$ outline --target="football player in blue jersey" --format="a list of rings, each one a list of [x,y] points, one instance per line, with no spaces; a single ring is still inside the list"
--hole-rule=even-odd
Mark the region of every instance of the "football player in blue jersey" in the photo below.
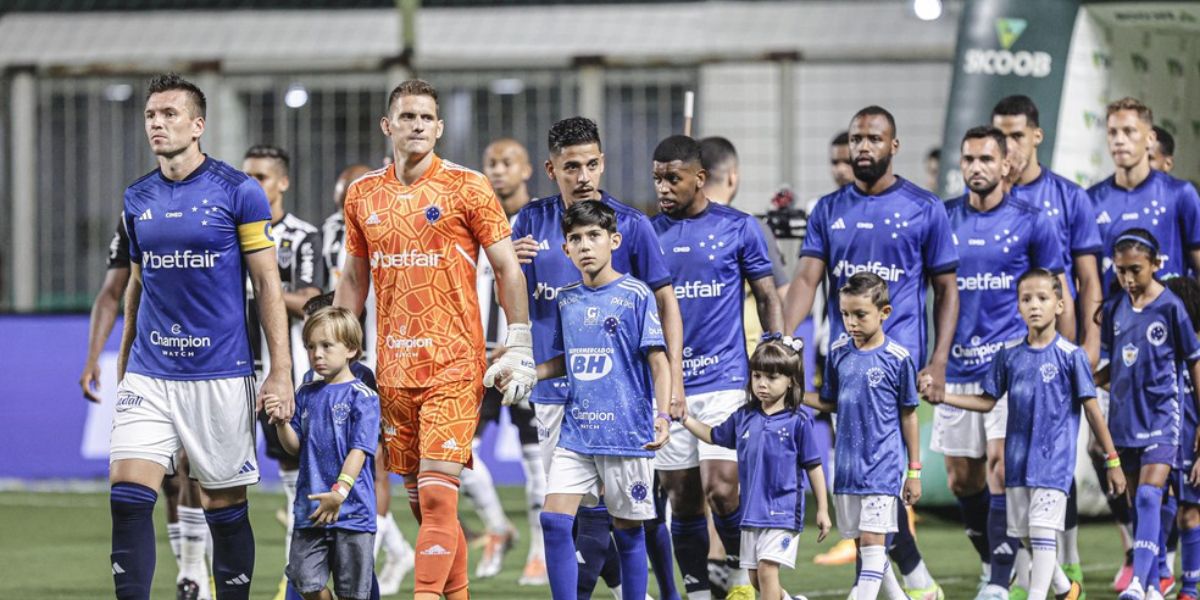
[[[1108,148],[1116,169],[1113,175],[1089,188],[1088,193],[1093,201],[1103,244],[1102,274],[1107,287],[1115,280],[1112,250],[1116,238],[1127,229],[1137,227],[1151,232],[1160,244],[1161,267],[1157,274],[1164,279],[1200,270],[1200,197],[1191,183],[1151,168],[1150,149],[1155,142],[1152,110],[1138,100],[1126,97],[1108,104],[1106,121]]]
[[[709,201],[702,190],[708,173],[702,168],[700,144],[688,136],[670,136],[659,143],[653,154],[653,178],[661,212],[652,219],[667,258],[684,324],[684,385],[687,413],[708,426],[719,425],[746,403],[748,360],[744,341],[742,287],[748,281],[755,300],[757,317],[764,332],[777,333],[781,325],[781,311],[765,240],[754,216]],[[671,502],[675,549],[683,574],[699,580],[700,585],[687,585],[689,597],[694,598],[707,591],[706,562],[709,544],[704,502],[707,498],[715,526],[730,562],[739,557],[741,513],[738,490],[737,450],[699,442],[695,436],[686,435],[681,424],[672,425],[672,442],[655,456],[655,468]],[[745,569],[734,563],[727,597],[736,600],[752,597],[753,589]]]
[[[154,527],[151,520],[157,489],[181,446],[188,452],[191,476],[200,483],[205,516],[213,538],[213,570],[217,595],[223,599],[248,599],[254,563],[254,543],[246,502],[246,486],[259,480],[254,441],[255,383],[243,302],[245,273],[249,271],[268,345],[276,360],[261,389],[279,398],[278,419],[290,419],[294,402],[286,317],[273,241],[267,236],[271,210],[261,186],[238,169],[202,154],[198,143],[205,130],[205,98],[198,87],[176,75],[162,75],[151,80],[143,113],[146,135],[159,167],[130,185],[125,192],[123,217],[130,240],[131,270],[118,372],[121,379],[110,444],[111,509],[113,517],[111,564],[118,599],[149,599],[155,559]]]
[[[601,496],[614,521],[613,535],[620,555],[622,600],[644,600],[647,586],[646,553],[643,522],[656,516],[651,491],[654,453],[670,438],[668,413],[671,373],[657,311],[649,286],[614,269],[612,254],[624,241],[617,228],[617,213],[607,203],[587,200],[574,203],[562,217],[563,249],[582,274],[582,281],[565,286],[558,295],[559,317],[552,333],[552,358],[537,365],[539,380],[568,375],[570,386],[561,435],[554,450],[547,480],[547,496],[541,517],[552,597],[562,600],[579,597],[577,551],[571,529],[580,504],[596,506]]]
[[[826,412],[837,412],[840,426],[835,448],[835,477],[834,488],[838,526],[843,538],[858,540],[862,565],[851,597],[855,600],[876,600],[882,585],[888,598],[905,597],[886,555],[886,536],[898,531],[897,504],[915,505],[921,495],[920,436],[916,408],[919,404],[915,364],[908,350],[884,333],[883,323],[892,315],[887,282],[876,273],[864,272],[853,274],[839,290],[839,312],[847,334],[832,343],[820,394],[805,394],[805,404]]]
[[[1041,208],[1007,194],[1004,183],[1011,164],[1007,159],[1008,140],[1000,130],[985,125],[968,130],[961,143],[960,169],[968,192],[945,205],[959,253],[958,284],[962,319],[957,327],[947,375],[947,391],[962,395],[979,394],[991,361],[1003,344],[1021,333],[1021,318],[1012,300],[1018,278],[1032,267],[1050,269],[1065,287],[1062,256],[1057,229]],[[1007,536],[1004,485],[1004,445],[1007,404],[1002,395],[992,411],[982,414],[943,404],[936,408],[930,449],[944,454],[950,487],[959,497],[991,491],[990,508],[986,521],[990,558],[989,584],[978,595],[979,600],[1005,599],[1020,541]],[[1073,313],[1073,304],[1066,298],[1067,310]]]
[[[892,316],[884,324],[887,335],[908,350],[916,364],[926,364],[922,372],[933,376],[935,396],[944,393],[945,371],[958,318],[957,257],[948,220],[940,198],[893,173],[892,160],[900,148],[893,116],[880,106],[869,106],[857,112],[850,121],[849,136],[854,182],[820,199],[812,212],[796,273],[784,304],[784,331],[793,331],[811,311],[819,284],[828,276],[831,289],[839,289],[854,273],[873,272],[888,283],[890,297],[894,299]],[[932,600],[944,596],[917,552],[897,558],[906,588],[913,599]],[[837,294],[829,294],[826,305],[831,341],[846,336]],[[934,292],[934,344],[932,353],[925,362],[927,339],[925,290],[931,286]],[[985,494],[972,508],[976,514],[987,515],[987,499]]]
[[[1023,273],[1016,282],[1018,307],[1027,329],[1025,337],[1008,340],[997,350],[981,385],[982,393],[969,395],[947,394],[945,402],[961,409],[982,412],[993,411],[1003,397],[1009,403],[1004,444],[1007,506],[1007,534],[1024,539],[1031,546],[1033,554],[1028,599],[1044,600],[1052,586],[1057,598],[1081,598],[1081,583],[1070,580],[1058,565],[1056,536],[1065,527],[1068,491],[1073,484],[1080,405],[1085,411],[1090,427],[1107,455],[1106,477],[1109,488],[1123,494],[1126,481],[1097,399],[1088,354],[1056,332],[1056,317],[1066,312],[1064,289],[1059,274],[1037,266]]]
[[[1173,486],[1178,492],[1179,500],[1178,525],[1175,529],[1182,544],[1182,550],[1180,554],[1182,577],[1178,600],[1197,600],[1197,586],[1200,581],[1200,475],[1196,461],[1197,449],[1191,444],[1185,443],[1180,446],[1180,468],[1175,475],[1177,479]],[[1180,277],[1167,280],[1164,285],[1182,301],[1193,327],[1200,322],[1200,284],[1193,279]],[[1200,424],[1200,414],[1189,400],[1195,392],[1191,377],[1185,370],[1182,374],[1181,397],[1183,408],[1183,439],[1187,439],[1188,432],[1196,431]]]
[[[1113,359],[1096,374],[1096,385],[1110,384],[1109,426],[1128,480],[1127,495],[1136,512],[1133,576],[1129,586],[1119,595],[1120,600],[1161,599],[1157,560],[1161,531],[1161,508],[1165,484],[1179,457],[1179,445],[1196,443],[1196,432],[1180,432],[1181,401],[1196,402],[1196,397],[1180,398],[1180,367],[1185,364],[1194,382],[1200,375],[1200,345],[1182,302],[1155,277],[1160,261],[1158,240],[1147,229],[1133,228],[1118,234],[1112,252],[1117,280],[1123,289],[1103,304],[1101,318],[1102,345]]]
[[[565,240],[561,227],[562,215],[575,203],[584,200],[599,200],[614,209],[622,242],[613,252],[612,261],[615,269],[640,280],[652,289],[662,322],[668,355],[672,365],[672,396],[682,407],[682,325],[673,286],[654,228],[644,214],[601,191],[601,180],[604,170],[604,160],[598,128],[594,122],[582,117],[571,117],[555,123],[548,134],[549,158],[544,162],[547,175],[560,191],[556,195],[532,201],[520,210],[513,223],[514,247],[522,263],[530,297],[534,359],[543,362],[553,356],[550,335],[558,317],[557,294],[562,287],[580,279],[579,271],[563,253],[557,250]],[[609,535],[610,517],[602,507],[592,509],[584,507],[578,513],[578,549],[584,561],[579,570],[581,598],[588,598],[603,567],[606,582],[617,586],[616,548]],[[537,417],[539,438],[547,470],[559,436],[568,389],[567,378],[538,381],[530,399]]]

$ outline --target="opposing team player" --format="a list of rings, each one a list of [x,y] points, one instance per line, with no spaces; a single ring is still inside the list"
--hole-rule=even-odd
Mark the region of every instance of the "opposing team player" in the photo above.
[[[500,303],[508,319],[507,352],[494,367],[511,369],[515,383],[506,394],[506,401],[520,401],[535,379],[523,275],[512,248],[510,226],[485,176],[440,158],[432,151],[445,126],[438,114],[438,91],[426,81],[407,80],[391,91],[380,126],[392,145],[394,164],[363,176],[352,184],[345,199],[346,262],[334,301],[360,315],[371,283],[375,286],[378,313],[377,370],[388,468],[405,477],[411,507],[421,524],[416,545],[415,598],[422,600],[446,596],[452,599],[468,597],[466,541],[457,517],[459,474],[470,458],[484,382],[486,356],[475,284],[477,259],[482,247],[496,275]]]
[[[1155,141],[1149,148],[1150,155],[1149,160],[1151,168],[1168,174],[1172,172],[1174,165],[1175,140],[1171,133],[1159,126],[1153,126]]]
[[[1032,99],[1024,95],[1013,95],[1000,100],[992,110],[992,125],[1002,131],[1009,140],[1008,153],[1011,161],[1025,165],[1017,173],[1009,194],[1039,208],[1057,228],[1063,255],[1067,299],[1073,299],[1076,311],[1066,311],[1058,321],[1066,339],[1083,347],[1093,367],[1099,360],[1099,327],[1091,315],[1096,314],[1103,297],[1096,257],[1100,253],[1101,244],[1092,204],[1085,191],[1072,181],[1052,171],[1040,163],[1037,152],[1045,136],[1039,121],[1039,111]],[[1057,545],[1064,571],[1074,581],[1083,582],[1078,545],[1078,518],[1076,488],[1072,486],[1068,499],[1066,523],[1061,542]],[[1115,500],[1109,503],[1115,513],[1129,514],[1123,501]],[[1103,476],[1105,468],[1101,459],[1098,463],[1097,474]]]
[[[674,397],[682,394],[681,356],[682,328],[677,300],[654,228],[646,216],[602,191],[601,180],[605,165],[598,128],[592,120],[573,116],[555,123],[548,134],[549,157],[545,164],[546,175],[558,186],[559,194],[530,202],[519,212],[514,225],[514,244],[522,261],[527,284],[531,318],[534,324],[534,357],[540,362],[552,358],[551,333],[558,316],[557,294],[562,287],[579,280],[579,271],[563,253],[556,250],[564,241],[561,225],[563,215],[570,206],[582,200],[599,200],[614,209],[622,242],[613,252],[613,268],[643,282],[653,291],[662,321],[668,356],[672,364]],[[604,507],[579,509],[576,524],[578,531],[577,548],[583,559],[580,569],[580,598],[588,598],[605,564],[609,565],[605,580],[616,586],[616,548],[609,534],[611,519]],[[538,382],[531,397],[537,415],[542,456],[547,469],[560,433],[568,387],[565,377]],[[661,540],[653,539],[648,542],[652,549],[662,549]],[[652,559],[662,565],[662,556]],[[707,578],[703,570],[696,578]]]
[[[1031,269],[1047,269],[1062,281],[1064,268],[1058,230],[1041,208],[1009,195],[1003,182],[1008,175],[1007,140],[1000,130],[990,127],[976,127],[967,131],[961,143],[960,167],[967,193],[945,205],[959,255],[958,280],[961,320],[956,330],[947,375],[947,392],[960,395],[980,395],[993,358],[1009,340],[1019,337],[1022,329],[1021,316],[1013,302],[1017,279]],[[964,481],[980,482],[991,495],[987,523],[990,558],[989,584],[977,595],[978,600],[1005,600],[1020,540],[1008,536],[1004,473],[1005,431],[1007,420],[1007,399],[1002,394],[987,413],[963,410],[955,405],[937,405],[930,447],[944,454],[950,488],[959,493]],[[1069,297],[1063,300],[1067,311],[1074,312]]]
[[[213,570],[218,598],[248,598],[254,563],[254,541],[247,510],[246,486],[259,480],[254,444],[255,383],[243,302],[245,271],[249,271],[269,349],[277,357],[261,389],[280,398],[279,418],[291,418],[293,398],[286,318],[273,243],[267,236],[271,210],[260,185],[235,168],[200,153],[199,140],[205,130],[205,99],[198,87],[176,75],[162,75],[151,80],[144,112],[145,131],[160,167],[132,184],[125,193],[123,217],[130,240],[131,278],[126,296],[125,327],[119,359],[120,384],[111,437],[112,570],[118,598],[148,598],[156,558],[152,514],[158,487],[181,445],[188,453],[191,477],[199,481],[205,514],[213,539]]]
[[[525,568],[518,582],[524,585],[547,585],[544,554],[539,516],[545,493],[545,474],[541,459],[534,412],[531,406],[514,405],[507,408],[511,420],[517,429],[522,454],[530,538],[530,545]],[[517,538],[515,529],[508,519],[498,497],[492,477],[484,461],[476,460],[472,468],[464,471],[462,477],[462,490],[473,502],[487,530],[484,549],[475,572],[477,578],[493,577],[500,572],[504,555]],[[527,186],[533,172],[526,149],[518,142],[510,138],[494,140],[486,147],[483,158],[483,172],[488,178],[510,222],[520,209],[531,200]],[[495,276],[485,257],[480,258],[476,285],[487,347],[491,352],[503,342],[500,338],[505,325],[495,293]],[[476,450],[488,423],[499,423],[501,414],[501,395],[492,387],[485,390],[481,407],[480,422],[473,445]]]
[[[885,323],[886,334],[909,353],[917,364],[923,364],[926,350],[925,291],[930,284],[934,289],[935,340],[933,353],[922,372],[931,375],[935,382],[932,394],[944,394],[945,372],[958,315],[958,293],[955,272],[958,262],[947,217],[940,198],[893,173],[892,160],[899,148],[894,117],[886,110],[875,105],[860,110],[850,122],[849,137],[855,182],[821,199],[812,213],[796,274],[785,302],[785,331],[793,331],[811,310],[818,285],[826,276],[834,289],[840,289],[852,275],[861,272],[875,273],[888,283],[890,297],[894,299],[891,317]],[[926,600],[944,596],[933,579],[918,552],[896,557],[909,596]],[[838,295],[832,293],[826,301],[832,341],[845,336]],[[986,495],[973,509],[980,515],[987,515]],[[833,493],[839,493],[836,480]]]
[[[1148,151],[1155,141],[1151,109],[1136,99],[1128,97],[1109,103],[1106,115],[1108,148],[1116,169],[1113,175],[1089,188],[1088,193],[1094,204],[1104,252],[1102,270],[1106,289],[1115,279],[1112,250],[1116,239],[1126,229],[1136,227],[1148,230],[1160,244],[1159,255],[1162,261],[1157,277],[1165,279],[1186,274],[1189,269],[1200,270],[1200,197],[1190,183],[1151,168]]]
[[[400,530],[390,509],[391,495],[391,480],[382,448],[382,443],[376,454],[374,464],[374,482],[376,497],[376,520],[375,555],[382,548],[385,552],[384,560],[378,568],[380,591],[382,595],[392,595],[398,593],[404,577],[413,568],[414,552]],[[343,209],[346,192],[353,181],[370,171],[366,165],[352,165],[343,169],[335,183],[334,192],[334,202],[338,210],[326,219],[322,226],[322,254],[326,278],[323,288],[329,290],[336,290],[345,262],[345,225]],[[369,294],[366,303],[366,316],[364,320],[364,353],[368,352],[373,342],[374,324],[374,297]],[[363,362],[355,361],[356,375],[365,380],[364,374],[370,374],[369,387],[376,388],[374,374]],[[312,313],[311,306],[306,305],[306,313]]]
[[[659,143],[653,154],[653,178],[661,212],[651,220],[666,254],[684,325],[684,384],[686,408],[673,416],[689,415],[711,427],[722,423],[745,404],[748,363],[742,325],[742,286],[748,282],[755,297],[758,319],[764,332],[779,333],[781,312],[765,241],[755,217],[709,201],[702,190],[707,174],[701,164],[701,146],[689,136],[671,136]],[[754,595],[746,570],[739,567],[742,513],[739,500],[737,450],[701,442],[685,432],[682,423],[672,424],[672,441],[655,455],[655,466],[661,483],[670,497],[676,554],[684,576],[707,572],[708,531],[704,508],[705,498],[712,510],[714,523],[730,562],[734,563],[728,597],[738,600]],[[686,588],[690,598],[703,598],[708,589],[706,576]]]

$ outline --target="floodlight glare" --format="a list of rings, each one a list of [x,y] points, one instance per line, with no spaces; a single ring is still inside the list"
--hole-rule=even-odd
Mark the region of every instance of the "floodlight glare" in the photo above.
[[[926,21],[932,21],[937,19],[941,16],[943,7],[941,0],[913,0],[913,13],[920,19]]]
[[[309,99],[309,95],[306,89],[302,86],[298,84],[294,84],[290,86],[285,94],[284,101],[289,108],[297,109],[306,105]]]

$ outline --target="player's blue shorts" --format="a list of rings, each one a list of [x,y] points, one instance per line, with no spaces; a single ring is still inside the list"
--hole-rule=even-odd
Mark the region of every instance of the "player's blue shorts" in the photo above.
[[[1180,446],[1180,454],[1179,467],[1174,474],[1176,494],[1179,502],[1196,505],[1200,505],[1200,487],[1189,484],[1187,480],[1195,461],[1195,454],[1189,443]]]
[[[1179,446],[1171,444],[1155,444],[1145,447],[1118,447],[1117,449],[1122,466],[1126,471],[1139,469],[1143,466],[1151,464],[1165,464],[1174,469],[1178,467],[1179,461]]]

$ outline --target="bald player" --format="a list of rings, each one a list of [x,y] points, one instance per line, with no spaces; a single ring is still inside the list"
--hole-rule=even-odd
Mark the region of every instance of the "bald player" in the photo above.
[[[384,452],[377,450],[375,464],[375,489],[377,506],[375,548],[376,555],[382,547],[386,555],[377,568],[380,593],[385,596],[398,593],[405,575],[413,568],[415,556],[411,546],[404,537],[390,510],[391,492],[391,483]],[[323,246],[322,251],[326,277],[323,288],[327,290],[335,289],[340,278],[345,260],[344,242],[345,232],[343,208],[346,193],[351,183],[372,169],[359,163],[345,168],[335,182],[333,198],[337,210],[326,219],[322,225]],[[364,346],[369,354],[372,345],[374,326],[374,297],[368,299]]]
[[[530,546],[526,564],[518,583],[522,585],[548,585],[540,518],[545,488],[545,473],[543,469],[534,413],[531,407],[513,405],[508,408],[510,419],[517,429],[522,452],[522,465],[525,477]],[[472,500],[486,529],[485,546],[475,572],[475,578],[490,578],[500,573],[505,553],[513,546],[517,531],[507,517],[496,492],[493,479],[484,460],[475,460],[472,469],[464,470],[461,478],[462,490]],[[523,145],[511,138],[500,138],[489,144],[484,152],[482,172],[489,180],[510,222],[531,199],[527,185],[533,173],[528,154]],[[480,256],[476,285],[488,353],[503,342],[501,337],[506,328],[503,313],[495,295],[495,275],[484,254]],[[500,423],[501,395],[492,388],[485,388],[473,449],[477,452],[481,437],[489,423]]]

